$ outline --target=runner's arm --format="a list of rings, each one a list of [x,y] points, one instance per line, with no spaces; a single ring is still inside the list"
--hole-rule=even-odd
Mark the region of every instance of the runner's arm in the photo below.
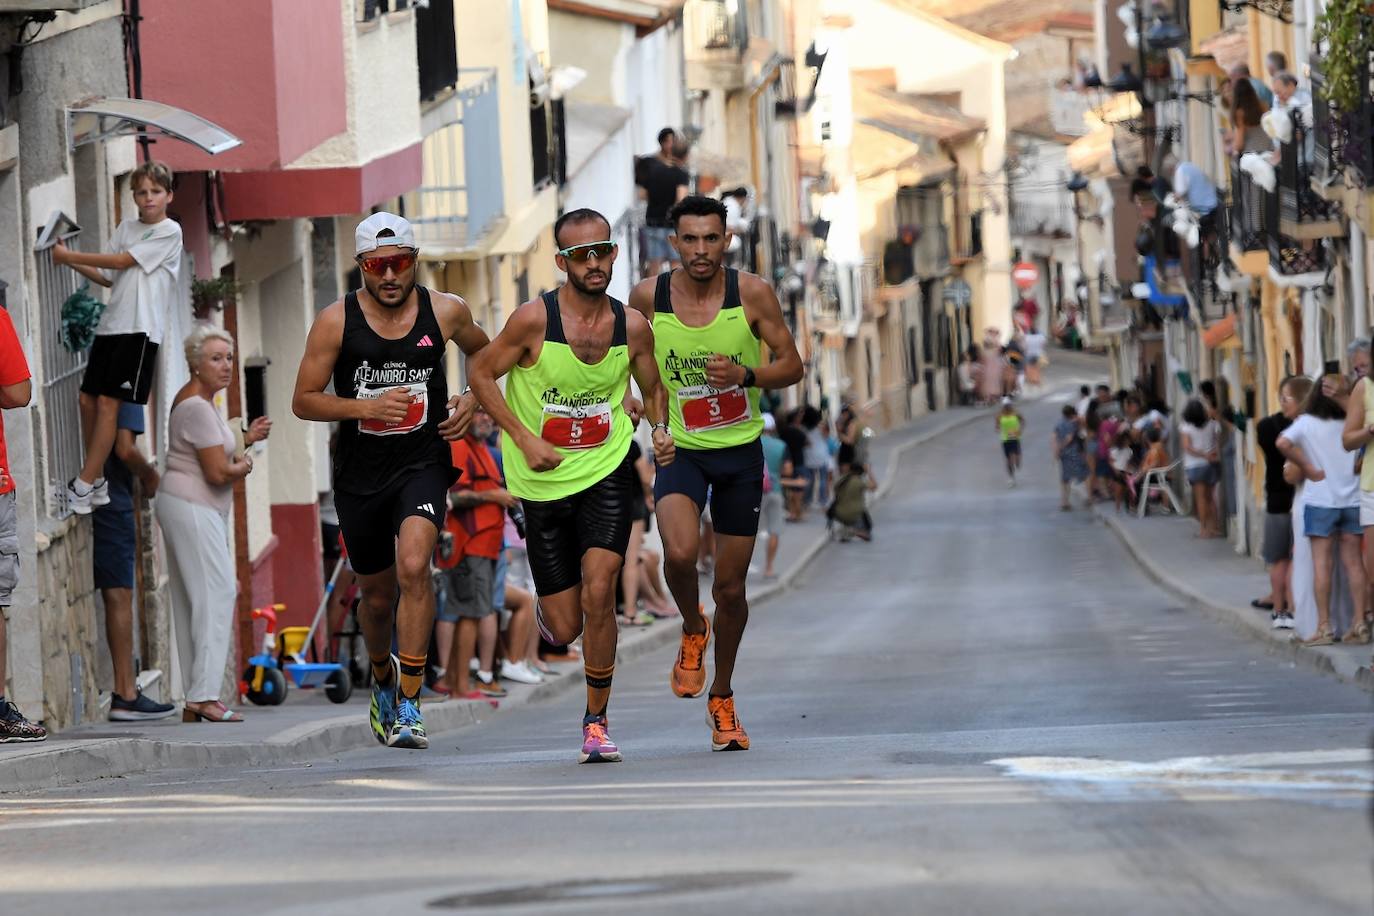
[[[652,425],[651,438],[657,462],[661,465],[667,465],[673,460],[675,449],[671,433],[667,428],[668,421],[667,396],[662,384],[654,350],[654,337],[649,323],[642,315],[629,311],[626,315],[627,332],[630,354],[630,368],[643,396],[645,413]]]
[[[657,281],[655,276],[641,281],[633,287],[627,303],[628,307],[639,312],[652,326],[654,305],[654,299]]]
[[[438,319],[447,339],[456,343],[469,359],[489,343],[488,335],[472,318],[471,312],[464,300],[453,294],[438,292],[433,299]],[[463,392],[449,397],[446,405],[449,411],[448,416],[438,424],[438,431],[445,440],[452,441],[462,438],[466,434],[477,405],[476,397],[469,392]]]
[[[341,397],[325,392],[341,349],[343,325],[343,309],[341,303],[337,302],[318,315],[308,334],[304,353],[298,372],[292,403],[293,413],[302,420],[331,421],[370,419],[382,399],[363,400]]]
[[[741,298],[761,340],[772,352],[773,358],[770,363],[755,368],[755,386],[762,389],[782,389],[799,382],[804,374],[803,364],[791,332],[783,318],[781,307],[772,287],[754,275],[740,274]],[[743,380],[742,366],[739,380]]]
[[[534,436],[515,415],[509,406],[497,381],[511,371],[529,351],[526,341],[543,339],[545,314],[542,303],[537,300],[517,308],[498,335],[469,360],[467,367],[468,382],[478,400],[496,424],[512,438],[522,452]]]

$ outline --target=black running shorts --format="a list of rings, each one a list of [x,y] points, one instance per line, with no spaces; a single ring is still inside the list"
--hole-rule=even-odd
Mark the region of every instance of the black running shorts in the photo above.
[[[522,500],[526,518],[526,543],[528,559],[537,593],[543,596],[553,595],[578,585],[582,581],[581,562],[584,553],[593,548],[601,548],[624,556],[628,545],[633,512],[633,499],[642,499],[642,486],[627,453],[626,459],[606,477],[584,490],[565,498],[549,501]]]
[[[712,523],[715,532],[729,536],[755,537],[758,531],[763,479],[764,459],[760,442],[756,440],[749,444],[727,448],[703,450],[678,448],[673,463],[658,468],[654,486],[656,502],[671,494],[685,494],[695,502],[699,511],[705,508],[709,496]]]
[[[375,493],[361,495],[335,490],[335,503],[340,528],[350,564],[359,575],[371,575],[390,569],[395,563],[397,535],[404,520],[412,516],[424,517],[441,530],[445,515],[447,494],[450,485],[451,469],[434,465],[405,473],[389,486]]]
[[[91,348],[80,388],[81,393],[93,396],[104,396],[142,405],[148,402],[155,369],[158,344],[150,342],[146,334],[139,333],[110,335],[97,335]]]

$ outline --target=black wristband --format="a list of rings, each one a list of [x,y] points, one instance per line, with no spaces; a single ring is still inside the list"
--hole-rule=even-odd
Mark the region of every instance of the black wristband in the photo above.
[[[748,388],[755,387],[756,383],[755,374],[753,369],[746,366],[745,369],[745,374],[740,387]]]

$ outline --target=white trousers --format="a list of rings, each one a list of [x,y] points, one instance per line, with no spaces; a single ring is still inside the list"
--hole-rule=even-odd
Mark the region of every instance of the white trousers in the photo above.
[[[163,532],[168,559],[173,621],[186,701],[199,703],[220,699],[230,644],[237,591],[225,517],[215,509],[163,493],[156,496],[156,513]]]

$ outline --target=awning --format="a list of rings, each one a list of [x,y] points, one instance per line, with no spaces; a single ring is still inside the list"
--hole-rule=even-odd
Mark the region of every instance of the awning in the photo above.
[[[217,125],[190,112],[157,101],[126,98],[101,98],[67,110],[70,148],[74,150],[81,146],[115,137],[134,136],[162,136],[186,142],[211,155],[216,155],[243,145],[240,139]]]
[[[1236,333],[1237,315],[1234,312],[1208,326],[1202,332],[1202,340],[1207,349],[1216,349],[1220,347],[1237,347],[1240,343]]]

